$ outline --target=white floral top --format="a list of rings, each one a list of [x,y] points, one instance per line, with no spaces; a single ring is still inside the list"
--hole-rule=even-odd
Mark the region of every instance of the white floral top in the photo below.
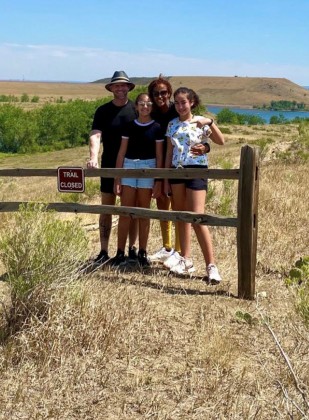
[[[208,143],[208,138],[211,133],[209,126],[205,126],[202,128],[197,128],[196,122],[200,117],[195,116],[194,118],[195,122],[180,121],[178,117],[170,121],[168,125],[166,134],[171,140],[173,148],[172,166],[176,167],[188,165],[208,165],[208,159],[207,154],[199,155],[193,155],[190,150],[192,146],[202,142],[204,144]]]

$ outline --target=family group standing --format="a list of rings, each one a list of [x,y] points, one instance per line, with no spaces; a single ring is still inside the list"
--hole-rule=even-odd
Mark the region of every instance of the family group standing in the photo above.
[[[172,103],[172,88],[168,80],[160,76],[149,84],[148,91],[138,95],[135,104],[128,99],[128,93],[135,87],[124,71],[116,71],[105,88],[114,94],[112,101],[99,107],[95,112],[90,137],[90,158],[87,164],[89,168],[99,167],[98,162],[101,141],[103,148],[101,168],[147,168],[208,167],[209,138],[217,144],[224,144],[224,137],[212,119],[202,116],[194,116],[192,110],[200,104],[197,94],[193,90],[186,88],[177,89]],[[147,256],[147,245],[149,233],[150,219],[145,218],[135,219],[125,216],[119,217],[117,253],[112,259],[107,252],[111,230],[111,215],[100,214],[99,222],[101,251],[94,260],[95,264],[108,264],[118,266],[126,264],[126,259],[137,262],[144,267],[155,261],[163,263],[166,268],[177,274],[186,274],[195,271],[191,257],[191,224],[182,222],[175,223],[175,240],[172,246],[172,222],[161,222],[162,247],[152,255]],[[101,178],[102,204],[114,205],[119,194],[122,206],[150,208],[151,197],[156,199],[157,208],[161,210],[174,210],[204,212],[207,187],[207,179],[185,179],[155,180],[147,178]],[[192,224],[205,260],[207,277],[211,283],[220,283],[221,277],[215,264],[210,233],[207,226]],[[129,239],[128,257],[124,254],[128,235]],[[137,250],[137,236],[139,245]]]

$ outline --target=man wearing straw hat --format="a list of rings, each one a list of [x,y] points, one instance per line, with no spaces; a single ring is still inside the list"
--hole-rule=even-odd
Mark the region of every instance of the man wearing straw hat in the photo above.
[[[103,151],[101,159],[101,168],[115,168],[117,156],[121,142],[122,128],[128,122],[133,120],[137,117],[134,103],[128,99],[128,92],[134,89],[135,85],[130,81],[127,75],[124,71],[115,71],[109,83],[104,87],[113,94],[113,99],[109,102],[98,107],[95,113],[89,139],[90,158],[87,163],[87,168],[99,168],[98,161],[101,141],[103,145]],[[95,258],[93,262],[97,265],[101,265],[109,261],[108,248],[112,225],[112,215],[104,214],[100,214],[99,219],[99,225],[101,249],[99,253]],[[115,205],[116,197],[113,192],[114,178],[101,178],[101,201],[102,205]],[[137,225],[136,220],[132,220],[129,238],[129,259],[137,259],[136,248],[133,246],[137,238]]]

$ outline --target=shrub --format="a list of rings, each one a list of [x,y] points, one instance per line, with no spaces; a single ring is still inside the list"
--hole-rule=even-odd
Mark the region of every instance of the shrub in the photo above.
[[[274,142],[273,141],[271,138],[260,138],[251,143],[254,144],[258,146],[260,150],[260,157],[262,160],[265,156],[269,148],[269,145]]]
[[[85,193],[87,198],[90,199],[94,198],[95,196],[100,195],[100,182],[99,180],[91,179],[87,179],[85,183]]]
[[[309,121],[302,121],[299,125],[299,142],[300,152],[304,152],[299,154],[305,159],[303,160],[308,160],[309,140]]]
[[[220,127],[221,132],[224,134],[232,134],[232,130],[228,127]]]
[[[37,120],[34,119],[32,113],[24,111],[18,107],[7,103],[6,105],[2,106],[0,112],[0,152],[7,153],[17,153],[32,152],[38,150],[37,137]]]
[[[229,109],[227,108],[223,108],[217,115],[217,120],[218,124],[238,124],[239,122],[237,115],[237,114],[233,112]]]
[[[217,120],[219,124],[229,124],[250,125],[263,125],[265,124],[265,120],[259,116],[236,113],[232,111],[228,108],[223,108],[217,115]]]
[[[68,193],[60,193],[61,201],[67,203],[79,203],[83,201],[82,197],[82,193],[70,192]]]
[[[302,317],[306,324],[309,326],[309,256],[303,257],[305,258],[300,258],[291,269],[288,276],[285,281],[286,285],[293,288],[296,292],[296,301],[295,305],[298,312]]]
[[[47,211],[44,205],[32,204],[27,206],[21,206],[19,212],[15,213],[10,226],[2,229],[0,240],[0,255],[6,271],[6,275],[11,289],[11,310],[8,316],[8,334],[14,333],[27,324],[31,317],[35,317],[44,320],[55,288],[65,282],[76,279],[87,252],[87,244],[85,234],[80,225],[78,219],[71,221],[62,221],[57,218],[55,212]]]
[[[307,162],[309,159],[309,120],[301,120],[298,127],[299,136],[294,140],[286,154],[285,158],[291,161],[302,162]]]
[[[0,95],[0,102],[17,102],[19,101],[18,97],[17,97],[13,95],[2,95],[4,94]]]
[[[74,192],[70,193],[59,193],[60,200],[63,202],[72,203],[77,203],[86,202],[98,196],[100,196],[100,181],[98,180],[86,179],[85,184],[85,191],[82,193],[78,193]]]
[[[96,108],[101,104],[106,103],[107,99],[105,98],[98,101],[86,101],[78,100],[69,102],[66,104],[46,104],[41,108],[28,111],[25,111],[12,105],[5,105],[0,107],[0,152],[9,153],[30,153],[38,151],[43,151],[60,150],[87,144],[92,119]]]
[[[32,97],[31,100],[32,103],[39,103],[39,98],[40,100],[39,96],[36,95]]]
[[[288,121],[284,116],[283,114],[279,114],[279,116],[277,116],[275,115],[270,118],[270,124],[280,124],[287,123]]]
[[[28,94],[27,93],[23,93],[21,97],[21,102],[29,102],[30,99]]]

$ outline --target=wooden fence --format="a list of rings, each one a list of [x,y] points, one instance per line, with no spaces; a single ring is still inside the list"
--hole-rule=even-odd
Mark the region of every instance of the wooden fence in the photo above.
[[[193,178],[202,177],[210,179],[233,179],[238,181],[237,217],[227,217],[189,212],[158,210],[130,207],[103,205],[89,205],[77,203],[48,203],[46,208],[62,212],[101,214],[128,215],[133,218],[143,217],[162,220],[181,221],[192,223],[197,223],[212,226],[224,226],[237,228],[238,289],[238,297],[246,299],[254,299],[255,291],[255,280],[258,216],[259,161],[258,149],[247,146],[242,146],[239,169],[158,169],[85,169],[85,177],[129,177],[150,178]],[[57,169],[1,169],[0,177],[57,177]],[[21,204],[28,204],[25,202],[0,202],[0,212],[17,212]]]

